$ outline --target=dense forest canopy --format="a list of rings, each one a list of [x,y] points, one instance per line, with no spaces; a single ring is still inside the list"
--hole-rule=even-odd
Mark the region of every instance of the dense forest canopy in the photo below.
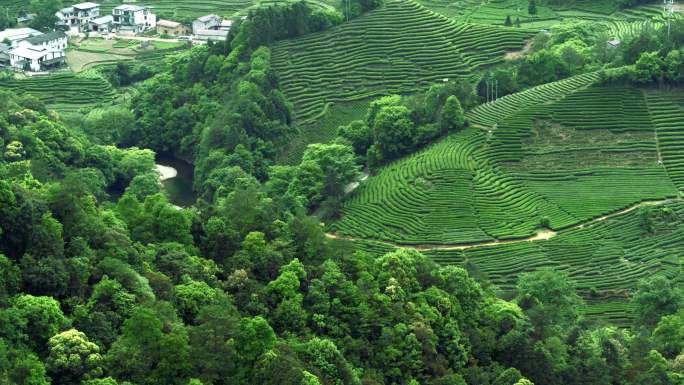
[[[650,274],[631,291],[609,293],[628,302],[629,325],[615,325],[586,315],[595,289],[583,292],[570,275],[548,266],[518,274],[513,287],[499,288],[467,257],[458,264],[443,264],[415,247],[378,242],[360,248],[361,240],[325,232],[325,225],[339,219],[349,196],[363,179],[443,139],[477,131],[489,140],[492,134],[471,111],[489,101],[577,75],[592,74],[601,86],[677,91],[684,80],[684,21],[677,19],[667,28],[646,24],[614,46],[607,43],[615,38],[602,24],[580,19],[532,34],[526,48],[508,60],[467,75],[445,79],[408,94],[390,94],[367,101],[360,113],[336,126],[329,142],[309,144],[296,163],[278,164],[278,155],[302,129],[274,68],[271,48],[276,42],[326,31],[333,33],[344,23],[364,23],[364,15],[385,5],[377,0],[348,0],[326,9],[304,1],[250,9],[245,19],[237,21],[225,41],[196,46],[156,62],[118,62],[98,70],[123,97],[114,104],[76,114],[59,114],[38,97],[0,85],[0,385],[292,384],[297,385],[429,385],[684,384],[684,299],[680,275]],[[161,154],[193,163],[196,204],[183,208],[172,205],[155,170],[155,156]],[[642,236],[674,234],[653,250],[676,242],[677,210],[645,205],[637,212]],[[16,25],[15,14],[37,12],[30,26],[50,31],[57,2],[36,0],[25,6],[0,2],[0,30]],[[531,16],[540,7],[573,7],[574,1],[519,1]],[[406,182],[427,190],[433,187],[430,174]],[[551,232],[551,220],[541,214],[534,227]],[[663,264],[681,266],[682,253],[663,257]],[[617,0],[619,7],[639,6],[643,1]],[[506,28],[523,28],[508,17]]]

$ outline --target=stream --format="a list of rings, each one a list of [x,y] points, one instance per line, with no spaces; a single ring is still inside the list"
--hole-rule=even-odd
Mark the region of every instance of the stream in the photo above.
[[[196,195],[193,190],[193,185],[194,169],[192,165],[180,159],[159,155],[156,160],[156,168],[160,175],[160,180],[171,203],[176,206],[182,208],[190,206],[194,204],[196,199]]]

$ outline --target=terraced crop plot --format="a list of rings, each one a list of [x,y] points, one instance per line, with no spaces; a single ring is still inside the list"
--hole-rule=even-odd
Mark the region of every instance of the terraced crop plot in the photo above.
[[[286,164],[298,164],[307,145],[311,143],[326,143],[335,138],[338,127],[355,120],[364,119],[370,100],[360,100],[360,101],[332,104],[326,106],[323,113],[312,122],[299,127],[300,132],[289,140],[288,145],[279,156],[278,162]]]
[[[684,190],[684,111],[681,106],[676,105],[659,95],[654,93],[649,93],[647,98],[649,108],[656,130],[658,143],[658,147],[662,161],[665,166],[672,181],[680,190]]]
[[[600,24],[604,26],[607,33],[614,38],[624,39],[639,32],[647,26],[658,29],[664,25],[663,10],[659,4],[649,4],[620,10],[614,0],[579,0],[572,2],[565,6],[561,5],[538,4],[538,12],[534,15],[528,14],[527,7],[528,2],[520,0],[494,0],[485,2],[477,0],[418,0],[420,4],[431,10],[461,22],[491,25],[503,25],[506,17],[511,17],[512,21],[519,20],[523,27],[537,30],[544,29],[550,29],[560,24],[582,20]],[[676,12],[675,17],[682,18],[680,14]]]
[[[627,88],[585,88],[596,79],[593,74],[546,85],[481,106],[470,113],[471,120],[481,126],[471,128],[384,168],[356,191],[345,206],[341,220],[330,225],[330,229],[346,236],[415,245],[471,243],[497,239],[525,238],[535,234],[542,223],[556,230],[565,229],[646,200],[661,200],[678,196],[678,183],[684,183],[684,160],[684,140],[680,141],[682,110],[673,104],[660,111],[649,96],[648,106],[642,90]],[[665,167],[659,161],[656,131],[662,136],[660,145]]]
[[[636,210],[627,214],[600,222],[592,226],[569,231],[547,241],[529,242],[456,251],[433,250],[426,253],[442,264],[463,263],[466,259],[473,264],[495,284],[504,290],[512,290],[520,273],[534,270],[543,266],[551,266],[558,270],[567,272],[577,284],[581,293],[590,300],[590,312],[613,319],[626,319],[625,313],[628,309],[624,304],[630,291],[634,289],[638,280],[654,274],[662,274],[672,278],[678,274],[681,260],[684,256],[684,224],[679,220],[674,220],[672,225],[653,234],[647,233],[641,225],[641,213]],[[680,202],[661,206],[656,209],[671,209],[675,218],[684,218],[684,206]],[[602,302],[613,308],[611,312],[605,313],[596,309]]]
[[[28,78],[24,79],[1,81],[0,86],[12,89],[19,94],[27,93],[35,96],[44,102],[49,107],[60,112],[72,112],[85,107],[111,103],[117,95],[109,83],[97,73],[90,72],[80,75],[75,75],[70,73]]]
[[[157,14],[168,17],[192,18],[212,13],[218,14],[224,16],[230,16],[239,11],[252,5],[256,2],[252,0],[151,0],[143,2],[147,5],[154,7]],[[103,11],[108,12],[117,5],[124,2],[118,1],[103,4]]]
[[[294,103],[296,116],[300,122],[314,117],[322,111],[326,103],[354,101],[391,93],[408,93],[427,88],[430,84],[448,78],[469,77],[475,69],[501,62],[507,50],[521,49],[525,39],[531,36],[531,32],[523,29],[464,24],[455,22],[432,12],[409,0],[389,0],[385,7],[328,31],[281,42],[272,47],[273,65],[280,77],[282,87],[288,99]]]
[[[680,274],[684,253],[684,204],[680,200],[658,205],[645,205],[645,209],[669,213],[669,220],[663,222],[652,232],[646,231],[642,225],[642,211],[636,210],[561,233],[556,237],[543,241],[511,243],[473,248],[463,250],[443,248],[424,249],[423,253],[429,256],[437,262],[444,265],[455,264],[462,265],[466,263],[477,271],[478,275],[494,284],[504,293],[512,291],[520,274],[544,267],[552,267],[557,270],[567,272],[577,284],[579,293],[588,302],[582,312],[592,319],[604,320],[617,325],[629,326],[631,317],[629,298],[639,279],[656,275],[662,275],[671,278]],[[393,250],[392,245],[368,241],[354,241],[357,249],[380,255]]]

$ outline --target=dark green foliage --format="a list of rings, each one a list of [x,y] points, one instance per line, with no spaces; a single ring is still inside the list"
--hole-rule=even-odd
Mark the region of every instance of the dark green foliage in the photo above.
[[[460,266],[442,266],[415,250],[381,245],[375,255],[358,250],[350,242],[327,238],[320,221],[333,217],[358,178],[357,155],[374,167],[409,154],[441,136],[461,131],[468,124],[464,114],[483,98],[483,81],[497,81],[501,97],[526,86],[585,71],[598,62],[587,55],[593,39],[590,29],[562,28],[516,63],[486,71],[477,87],[465,81],[434,84],[425,94],[383,97],[370,104],[366,118],[341,127],[334,143],[309,145],[299,165],[273,166],[273,157],[295,131],[291,105],[281,93],[266,44],[325,29],[342,22],[339,14],[313,10],[304,3],[256,9],[231,32],[228,42],[193,48],[152,71],[144,67],[116,66],[108,75],[117,87],[139,83],[132,105],[90,112],[81,127],[88,137],[67,126],[36,98],[1,92],[0,105],[0,383],[89,385],[146,384],[305,384],[309,385],[412,384],[554,385],[559,384],[667,384],[680,382],[684,327],[678,283],[660,275],[640,283],[632,298],[636,322],[632,331],[591,324],[580,317],[584,306],[570,277],[547,268],[519,276],[518,285],[501,288],[513,301],[496,298],[494,286],[476,282]],[[183,210],[173,206],[162,193],[154,168],[154,153],[134,145],[194,160],[199,203]],[[633,80],[649,83],[681,80],[681,51],[652,49],[646,36],[620,52],[624,61],[634,59]],[[654,211],[641,216],[644,238],[668,233],[678,218],[670,211]],[[349,1],[349,17],[380,7],[381,2]],[[412,180],[427,191],[438,174]],[[481,280],[487,279],[467,258],[463,265]],[[554,220],[539,212],[539,226],[549,228]],[[615,246],[616,260],[628,258],[628,251]],[[113,202],[105,201],[113,189],[124,193]],[[567,255],[560,253],[552,259],[560,264]],[[469,174],[462,181],[470,183],[477,177]],[[468,163],[483,160],[467,154]],[[662,263],[677,263],[676,255]]]
[[[366,12],[380,7],[384,4],[384,0],[342,0],[340,6],[347,21],[351,19],[359,16]]]
[[[434,85],[423,95],[404,97],[393,95],[380,98],[371,102],[368,108],[365,121],[355,121],[346,126],[339,127],[338,134],[342,141],[351,143],[356,153],[373,168],[409,153],[413,150],[430,142],[442,135],[460,130],[467,124],[462,106],[471,107],[475,105],[477,97],[473,88],[468,82],[453,81]]]
[[[124,324],[121,335],[112,345],[106,356],[106,364],[110,372],[118,378],[134,381],[139,384],[152,384],[160,381],[169,384],[184,384],[189,372],[189,349],[187,333],[182,325],[165,322],[151,309],[139,308],[133,312],[132,316]]]
[[[57,12],[62,8],[62,0],[30,0],[30,8],[36,15],[29,25],[29,27],[45,32],[52,31],[58,19],[55,14]]]
[[[662,317],[676,313],[682,307],[681,294],[678,289],[672,287],[671,283],[665,278],[661,276],[657,276],[639,283],[638,289],[634,295],[632,300],[636,307],[635,317],[634,321],[637,328],[642,328],[652,331]]]
[[[533,15],[537,14],[537,7],[536,0],[529,0],[528,7],[528,14]]]

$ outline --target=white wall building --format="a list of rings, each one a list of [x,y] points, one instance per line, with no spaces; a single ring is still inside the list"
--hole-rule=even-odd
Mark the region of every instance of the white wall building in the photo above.
[[[204,16],[200,17],[194,20],[192,26],[193,34],[197,34],[199,31],[210,30],[218,30],[223,22],[223,18],[219,16],[214,14]]]
[[[35,36],[41,35],[42,33],[34,29],[28,28],[18,28],[14,29],[7,29],[0,32],[0,43],[7,41],[9,41],[9,46],[14,47],[21,41],[30,37]]]
[[[13,48],[8,52],[11,66],[20,70],[27,70],[37,72],[61,64],[65,61],[65,51],[67,44],[67,37],[63,32],[57,31],[31,37],[21,41]]]
[[[111,15],[107,15],[91,20],[87,29],[92,32],[96,32],[102,34],[107,34],[114,31],[113,16]]]
[[[193,31],[194,39],[208,41],[210,40],[215,41],[226,41],[232,21],[226,21],[221,17],[214,14],[204,16],[200,17],[193,21],[192,28],[193,26]]]
[[[55,13],[59,20],[59,24],[69,27],[70,29],[83,30],[87,29],[90,21],[100,17],[100,4],[89,2],[85,2],[66,7]]]
[[[114,26],[120,33],[127,34],[137,34],[147,31],[156,27],[156,16],[150,7],[146,6],[141,6],[128,4],[124,4],[115,8],[112,12]]]

